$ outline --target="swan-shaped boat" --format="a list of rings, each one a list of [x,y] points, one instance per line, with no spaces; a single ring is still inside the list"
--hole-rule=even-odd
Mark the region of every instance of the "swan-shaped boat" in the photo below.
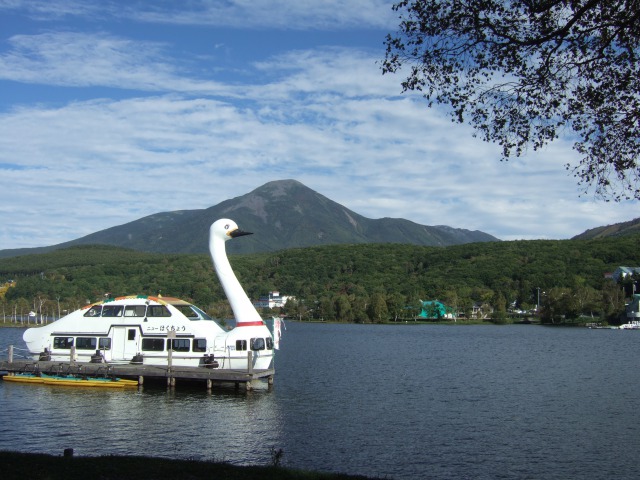
[[[228,369],[247,369],[250,352],[253,369],[270,369],[274,354],[274,339],[269,329],[253,306],[232,270],[225,251],[225,242],[237,237],[250,234],[239,229],[236,223],[228,219],[219,219],[210,226],[209,247],[213,265],[234,313],[236,324],[235,328],[226,330],[198,307],[179,298],[154,296],[125,296],[93,303],[73,312],[46,326],[27,329],[22,337],[31,355],[37,360],[121,363],[135,363],[147,365],[167,365],[170,356],[173,366],[183,366]]]

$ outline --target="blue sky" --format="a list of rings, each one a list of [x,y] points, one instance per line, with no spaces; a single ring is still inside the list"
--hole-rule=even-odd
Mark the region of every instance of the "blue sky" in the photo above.
[[[216,1],[0,0],[0,249],[54,245],[158,212],[205,208],[247,193],[271,180],[294,179],[368,218],[402,217],[424,225],[445,225],[487,232],[503,240],[571,237],[591,228],[640,217],[638,202],[608,203],[582,193],[563,165],[579,161],[568,139],[561,139],[543,150],[506,163],[499,161],[499,147],[474,139],[470,127],[452,124],[444,109],[428,109],[422,97],[401,93],[401,76],[381,75],[385,34],[395,31],[398,21],[391,2],[379,0],[238,0]]]

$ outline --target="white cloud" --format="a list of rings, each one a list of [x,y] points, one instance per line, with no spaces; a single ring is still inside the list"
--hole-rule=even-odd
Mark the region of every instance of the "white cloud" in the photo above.
[[[166,4],[159,8],[148,3],[139,4],[124,14],[143,21],[177,24],[222,26],[243,29],[260,28],[271,28],[292,30],[315,29],[323,29],[334,30],[360,28],[392,28],[395,16],[391,9],[392,2],[384,0],[351,0],[347,2],[339,0],[232,0],[225,1],[201,0],[182,4],[177,8],[168,8]]]
[[[0,11],[4,10],[8,12],[15,11],[23,12],[30,17],[41,21],[58,19],[70,16],[74,17],[79,16],[85,17],[92,16],[104,11],[106,2],[98,2],[94,3],[90,1],[80,0],[0,0]]]
[[[0,10],[23,12],[35,20],[44,21],[75,17],[96,21],[106,19],[125,19],[158,24],[213,26],[242,29],[262,29],[271,28],[289,30],[325,29],[332,30],[372,28],[393,28],[397,17],[391,8],[393,3],[386,0],[351,0],[347,2],[335,0],[194,0],[187,2],[159,2],[116,0],[0,0]]]
[[[636,204],[600,204],[589,198],[580,198],[573,178],[564,171],[564,163],[576,160],[570,146],[560,140],[545,150],[508,163],[500,163],[498,148],[473,138],[471,128],[453,124],[439,109],[427,109],[424,100],[412,95],[400,95],[399,78],[381,75],[375,54],[351,48],[292,49],[244,66],[257,74],[244,76],[244,83],[198,78],[171,56],[167,42],[139,41],[106,33],[91,34],[65,31],[12,36],[9,50],[0,54],[0,78],[22,83],[56,85],[80,92],[84,86],[117,88],[123,91],[118,98],[100,98],[44,104],[24,103],[0,113],[0,190],[11,193],[1,206],[0,249],[55,244],[162,211],[204,208],[243,194],[271,180],[293,178],[368,218],[401,217],[420,223],[481,230],[504,239],[527,238],[567,238],[595,226],[638,217]],[[238,2],[229,4],[237,10],[247,6]]]
[[[208,94],[231,93],[230,89],[216,82],[193,79],[179,75],[177,66],[164,56],[163,50],[166,46],[160,43],[135,41],[112,36],[107,34],[95,34],[68,32],[52,32],[35,35],[16,35],[9,39],[10,50],[0,55],[0,79],[10,80],[18,82],[74,87],[98,86],[147,91],[200,92]]]

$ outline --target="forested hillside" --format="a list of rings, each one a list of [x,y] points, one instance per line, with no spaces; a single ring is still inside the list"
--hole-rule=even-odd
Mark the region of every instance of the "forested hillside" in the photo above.
[[[287,250],[275,253],[230,256],[230,262],[251,299],[273,290],[297,297],[298,302],[287,306],[288,313],[303,318],[348,321],[384,321],[415,316],[420,300],[438,299],[450,306],[462,317],[470,318],[474,304],[486,315],[499,320],[505,318],[510,307],[526,310],[535,308],[539,297],[544,316],[550,321],[587,315],[612,320],[625,310],[623,288],[604,276],[619,266],[640,266],[640,235],[593,240],[525,241],[481,243],[444,247],[427,247],[393,244],[341,245]],[[188,299],[220,317],[232,315],[207,255],[149,254],[105,246],[81,246],[49,253],[0,260],[0,281],[15,280],[2,299],[2,314],[8,316],[35,310],[54,315],[100,299],[107,293],[115,296],[129,294],[159,294]]]
[[[611,225],[603,226],[588,230],[577,236],[573,237],[573,239],[580,240],[586,240],[614,236],[637,235],[640,231],[640,218],[635,219],[627,222],[623,222]]]

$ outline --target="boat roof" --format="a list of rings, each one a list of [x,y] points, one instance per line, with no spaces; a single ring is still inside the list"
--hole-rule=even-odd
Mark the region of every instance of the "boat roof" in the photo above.
[[[86,305],[81,309],[87,309],[97,305],[105,304],[117,301],[130,300],[147,300],[162,304],[179,305],[185,305],[189,306],[192,305],[191,303],[181,299],[174,297],[155,296],[141,295],[131,295],[129,296],[123,296],[112,298],[107,298],[103,300]]]

